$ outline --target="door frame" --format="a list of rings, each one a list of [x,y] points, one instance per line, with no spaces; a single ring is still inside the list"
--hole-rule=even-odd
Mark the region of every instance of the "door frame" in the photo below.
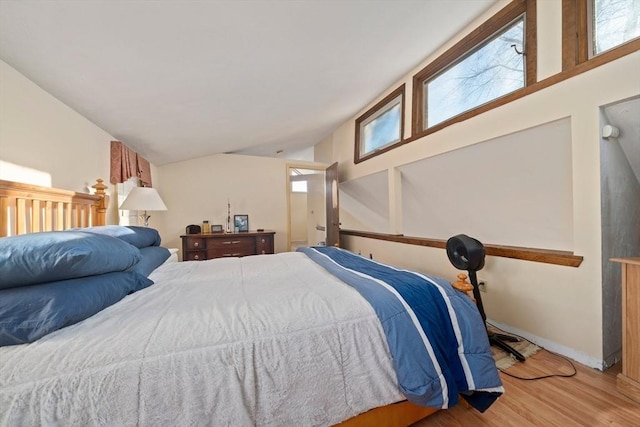
[[[287,251],[291,252],[291,177],[290,173],[291,169],[302,169],[318,171],[322,171],[326,175],[326,170],[330,165],[322,163],[303,163],[287,162],[285,166],[286,180],[285,178],[286,201],[287,238]],[[325,202],[327,197],[325,191]]]
[[[328,246],[340,247],[340,226],[341,224],[339,220],[339,195],[338,162],[335,162],[325,170],[325,189],[326,231],[325,244]]]

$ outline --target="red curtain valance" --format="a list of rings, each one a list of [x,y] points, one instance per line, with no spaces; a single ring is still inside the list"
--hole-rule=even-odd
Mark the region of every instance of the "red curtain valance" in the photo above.
[[[122,183],[133,177],[138,177],[143,185],[150,188],[152,186],[150,166],[149,162],[121,142],[119,141],[111,141],[110,162],[111,160],[110,182],[113,184]]]

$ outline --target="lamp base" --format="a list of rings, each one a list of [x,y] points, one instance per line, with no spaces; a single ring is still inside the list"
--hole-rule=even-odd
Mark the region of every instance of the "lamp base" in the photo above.
[[[141,221],[142,221],[144,226],[147,227],[149,227],[148,220],[149,222],[150,215],[147,215],[147,211],[144,211],[144,213],[138,216]]]

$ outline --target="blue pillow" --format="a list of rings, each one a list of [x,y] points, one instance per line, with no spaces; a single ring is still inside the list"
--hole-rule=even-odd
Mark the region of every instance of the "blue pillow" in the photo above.
[[[67,280],[9,289],[0,290],[0,346],[14,345],[32,342],[54,331],[81,321],[117,302],[128,294],[153,282],[133,271],[127,272],[116,272],[95,276]]]
[[[137,272],[145,277],[146,277],[159,266],[163,264],[169,257],[170,253],[168,249],[160,247],[153,246],[140,249],[141,256],[141,260],[129,269]]]
[[[141,256],[138,249],[122,240],[113,237],[76,231],[59,231],[29,234],[0,238],[0,289],[50,282],[126,270],[138,262]]]
[[[100,226],[77,229],[73,230],[105,235],[106,235],[118,238],[138,248],[142,248],[152,246],[159,246],[161,242],[159,232],[155,229],[147,227],[134,226],[105,225],[107,226]]]

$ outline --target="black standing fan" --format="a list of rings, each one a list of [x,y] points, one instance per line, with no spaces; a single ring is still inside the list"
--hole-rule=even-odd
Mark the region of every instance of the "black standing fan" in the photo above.
[[[485,249],[481,242],[466,235],[461,234],[450,238],[446,244],[446,249],[449,260],[457,269],[468,271],[470,281],[473,287],[473,295],[486,328],[486,317],[477,280],[476,271],[480,270],[484,267],[485,253]],[[518,361],[525,361],[525,357],[520,353],[508,345],[503,341],[516,342],[520,340],[508,335],[496,334],[492,333],[487,330],[490,344],[498,347],[515,356]]]

